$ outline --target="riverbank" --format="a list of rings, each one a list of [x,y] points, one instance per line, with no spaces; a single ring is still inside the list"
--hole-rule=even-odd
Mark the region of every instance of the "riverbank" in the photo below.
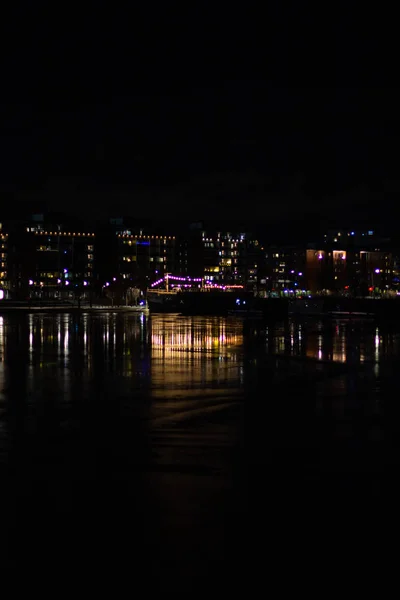
[[[99,305],[88,306],[66,305],[50,305],[44,304],[40,305],[16,304],[0,304],[0,314],[17,313],[46,312],[53,313],[87,313],[110,312],[123,312],[137,314],[148,314],[149,311],[147,307],[135,306],[121,306]]]

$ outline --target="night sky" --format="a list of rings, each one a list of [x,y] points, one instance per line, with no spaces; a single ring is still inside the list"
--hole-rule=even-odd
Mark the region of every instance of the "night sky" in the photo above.
[[[380,28],[376,14],[369,16],[335,6],[335,15],[318,14],[306,4],[270,2],[264,11],[205,2],[197,9],[168,2],[161,8],[156,4],[132,11],[110,8],[102,11],[97,4],[51,10],[34,3],[20,3],[4,21],[2,63],[0,184],[2,207],[45,199],[50,209],[102,213],[121,213],[165,219],[230,219],[251,224],[303,219],[366,220],[393,223],[399,190],[399,96],[393,76],[388,17]]]

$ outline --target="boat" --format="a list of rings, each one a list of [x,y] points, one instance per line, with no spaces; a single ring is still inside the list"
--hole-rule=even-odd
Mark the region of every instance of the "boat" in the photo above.
[[[288,312],[287,299],[280,298],[272,299],[259,297],[252,291],[245,291],[242,285],[218,285],[200,278],[180,277],[168,274],[153,283],[147,291],[147,300],[150,312],[177,313],[183,315],[209,315],[238,316],[248,318],[285,318]],[[153,289],[161,285],[166,287]]]
[[[147,302],[150,312],[165,313],[177,313],[181,312],[182,302],[180,294],[178,290],[147,290]]]

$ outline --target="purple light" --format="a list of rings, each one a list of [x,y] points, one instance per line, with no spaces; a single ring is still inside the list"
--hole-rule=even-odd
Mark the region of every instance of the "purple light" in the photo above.
[[[375,273],[380,273],[380,269],[378,267],[376,270],[375,268]]]

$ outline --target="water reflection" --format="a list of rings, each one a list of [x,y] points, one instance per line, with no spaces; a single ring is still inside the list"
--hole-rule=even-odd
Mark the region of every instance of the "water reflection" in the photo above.
[[[400,352],[400,333],[397,329],[380,327],[368,322],[290,321],[265,327],[246,327],[240,320],[220,318],[182,317],[171,315],[155,315],[151,317],[115,313],[94,315],[59,315],[31,314],[26,317],[14,316],[0,316],[0,365],[11,365],[17,355],[19,365],[25,366],[35,373],[51,368],[59,375],[66,370],[70,373],[76,370],[91,378],[100,374],[114,373],[124,378],[140,373],[146,376],[154,388],[154,381],[166,376],[180,378],[179,389],[191,380],[213,377],[229,379],[228,372],[236,373],[235,369],[242,365],[247,341],[262,340],[262,346],[257,346],[259,352],[305,357],[315,360],[354,363],[379,362]],[[172,379],[163,381],[169,385]]]
[[[266,330],[254,328],[253,333],[264,338],[267,352],[274,354],[279,354],[312,359],[312,360],[356,364],[368,362],[378,363],[391,358],[400,352],[400,329],[395,327],[381,327],[371,322],[355,321],[351,322],[319,321],[298,322],[294,320],[283,324],[276,324],[266,328]]]
[[[240,385],[241,378],[240,369],[242,362],[241,348],[243,343],[243,324],[239,321],[229,321],[223,318],[180,317],[158,315],[152,318],[151,325],[152,384],[153,396],[160,397],[178,396],[180,391],[187,396],[195,394],[204,396],[217,388],[224,390]]]
[[[83,393],[90,395],[95,387],[98,394],[131,394],[136,391],[149,394],[154,398],[178,397],[184,395],[201,395],[231,392],[242,387],[245,368],[251,354],[278,354],[315,360],[353,364],[368,363],[379,363],[400,353],[400,331],[363,322],[307,321],[290,321],[265,327],[244,325],[240,320],[220,318],[182,317],[171,315],[155,315],[151,317],[121,314],[75,315],[48,315],[43,313],[24,316],[0,316],[0,391],[8,388],[10,376],[21,386],[24,382],[32,397],[50,390],[66,400]]]
[[[243,378],[241,350],[243,343],[243,324],[239,321],[230,321],[220,318],[207,319],[157,315],[152,317],[105,313],[96,315],[42,314],[23,316],[10,316],[0,317],[0,362],[7,367],[3,377],[25,381],[30,399],[50,392],[67,401],[85,394],[90,395],[94,388],[99,395],[145,393],[155,398],[182,395],[182,390],[186,390],[188,395],[206,395],[207,389],[212,390],[239,387]]]

